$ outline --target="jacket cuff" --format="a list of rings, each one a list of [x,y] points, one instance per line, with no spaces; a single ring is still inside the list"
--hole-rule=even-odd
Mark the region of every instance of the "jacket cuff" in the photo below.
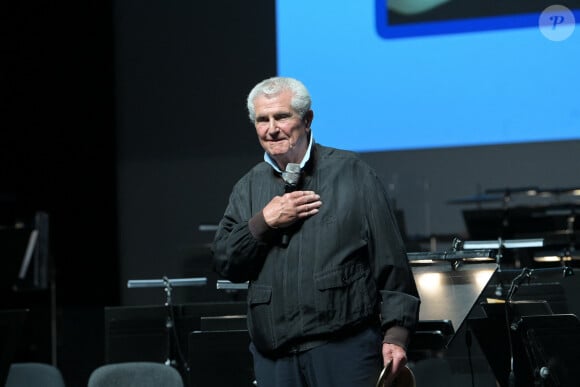
[[[381,291],[382,299],[381,309],[382,323],[383,328],[385,329],[392,326],[401,326],[413,331],[419,319],[419,312],[420,300],[418,297],[405,293],[393,291]]]
[[[260,241],[266,241],[271,238],[272,235],[275,231],[275,229],[270,227],[266,222],[262,210],[253,216],[248,222],[248,227],[250,232],[254,238]]]
[[[408,345],[410,337],[410,332],[407,328],[400,326],[395,325],[387,329],[384,336],[383,343],[395,344],[407,350]]]

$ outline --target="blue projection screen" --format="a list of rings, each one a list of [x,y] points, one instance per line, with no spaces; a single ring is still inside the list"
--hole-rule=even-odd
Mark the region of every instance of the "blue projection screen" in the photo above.
[[[575,28],[580,18],[580,1],[545,10],[551,4],[528,0],[512,0],[510,9],[480,9],[471,0],[431,0],[367,1],[355,0],[337,1],[277,0],[277,59],[279,75],[295,77],[303,81],[312,93],[315,116],[312,128],[317,141],[323,144],[358,151],[396,150],[580,139],[580,28]]]

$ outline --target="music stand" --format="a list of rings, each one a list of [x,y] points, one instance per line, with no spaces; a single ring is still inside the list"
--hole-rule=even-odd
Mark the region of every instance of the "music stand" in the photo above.
[[[540,373],[542,366],[532,365],[532,360],[539,364],[541,360],[533,360],[531,351],[533,342],[529,335],[529,330],[532,325],[536,327],[541,326],[542,335],[546,338],[547,326],[551,329],[550,335],[557,337],[560,333],[560,328],[577,320],[576,316],[567,314],[553,314],[551,305],[546,299],[549,295],[545,289],[538,289],[530,300],[530,291],[531,285],[522,282],[543,277],[548,278],[554,276],[567,277],[574,274],[571,268],[563,267],[556,268],[508,270],[497,274],[505,280],[511,275],[511,285],[505,297],[505,301],[481,304],[485,314],[485,318],[474,318],[469,320],[469,325],[474,333],[501,387],[509,386],[524,387],[533,385],[538,386],[557,386],[561,384],[549,384],[548,379],[549,367]],[[525,290],[524,294],[521,300],[514,300],[517,290]],[[543,346],[551,345],[550,354],[559,353],[554,350],[553,343],[548,340]],[[558,341],[556,345],[559,349],[563,341]],[[580,335],[579,330],[571,336]],[[558,368],[555,372],[563,373]],[[560,309],[559,303],[555,305]],[[565,363],[559,360],[559,364]]]
[[[496,261],[498,265],[498,271],[501,271],[501,261],[503,257],[503,249],[516,249],[527,248],[544,247],[544,238],[518,239],[502,239],[501,237],[496,240],[470,241],[460,242],[462,249],[468,250],[475,249],[497,249],[496,257]]]
[[[237,283],[233,283],[227,280],[217,280],[216,285],[216,290],[234,291],[247,290],[248,288],[248,282]]]
[[[551,387],[576,385],[580,377],[580,370],[577,366],[577,361],[580,357],[580,322],[575,315],[567,314],[559,314],[547,315],[538,314],[519,317],[508,330],[505,318],[490,318],[470,319],[469,324],[476,336],[500,386],[504,387],[513,386],[517,387],[540,386]]]
[[[243,314],[233,314],[210,316],[202,316],[200,319],[200,327],[202,332],[209,331],[232,331],[241,330],[239,331],[247,330],[247,317],[245,313]],[[216,285],[216,290],[222,290],[226,292],[232,292],[247,291],[249,284],[248,282],[234,283],[227,280],[217,280]]]
[[[452,251],[432,252],[422,252],[408,253],[409,258],[421,301],[419,316],[420,321],[429,320],[450,321],[454,329],[447,344],[449,344],[473,307],[492,276],[498,267],[497,263],[492,263],[495,257],[495,250],[486,249],[465,251],[455,249],[459,246],[454,240],[454,247]],[[425,264],[428,260],[429,264]]]
[[[577,316],[570,314],[556,315],[523,316],[519,322],[517,331],[524,349],[527,362],[521,365],[525,373],[522,377],[525,384],[519,383],[520,385],[551,386],[568,386],[577,385],[580,378],[580,371],[577,362],[580,357],[580,321]]]
[[[172,291],[173,287],[182,287],[205,286],[207,283],[207,278],[204,277],[192,278],[170,279],[165,276],[161,279],[129,280],[127,284],[127,288],[146,288],[163,287],[166,295],[166,299],[165,306],[167,311],[166,324],[166,356],[165,365],[177,367],[176,359],[172,359],[172,337],[174,337],[176,350],[179,357],[186,372],[189,372],[189,367],[181,351],[175,327],[175,319],[173,314],[172,295]]]

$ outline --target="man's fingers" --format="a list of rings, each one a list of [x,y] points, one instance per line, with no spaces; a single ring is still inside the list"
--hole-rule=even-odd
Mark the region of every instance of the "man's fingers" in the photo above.
[[[383,360],[384,364],[391,362],[391,369],[393,376],[399,371],[401,367],[405,366],[407,362],[406,352],[403,348],[398,346],[394,344],[384,343],[382,351],[383,355]]]
[[[321,198],[320,197],[320,196],[313,191],[294,191],[286,194],[289,200],[293,201],[297,206],[298,206],[315,201]]]
[[[287,198],[289,204],[291,204],[296,210],[298,214],[302,212],[307,212],[315,208],[319,208],[321,204],[320,196],[313,191],[294,191],[289,193],[285,194],[285,198]]]
[[[302,197],[314,195],[316,193],[313,191],[293,191],[286,194],[292,198],[297,199]]]
[[[266,206],[263,210],[264,219],[269,226],[274,228],[287,227],[299,219],[303,219],[318,213],[321,206],[320,196],[313,191],[293,191],[280,196],[274,197]]]
[[[405,362],[398,358],[393,358],[392,363],[392,372],[393,374],[397,374],[400,368],[401,367],[403,366]]]
[[[311,202],[303,205],[299,207],[298,212],[297,214],[299,218],[303,218],[317,213],[323,202],[319,201],[314,201],[316,202]]]

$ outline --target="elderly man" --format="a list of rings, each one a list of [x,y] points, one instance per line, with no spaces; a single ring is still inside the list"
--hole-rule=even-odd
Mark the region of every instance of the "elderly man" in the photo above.
[[[247,102],[250,119],[254,123],[259,141],[265,152],[264,159],[236,183],[215,237],[213,248],[215,269],[221,276],[234,282],[249,281],[247,318],[256,377],[259,387],[337,387],[370,387],[384,365],[390,362],[395,373],[406,363],[406,346],[417,321],[420,301],[397,225],[385,190],[374,171],[353,153],[323,146],[314,142],[311,126],[314,117],[309,93],[303,84],[295,79],[277,77],[262,81],[250,92]]]

